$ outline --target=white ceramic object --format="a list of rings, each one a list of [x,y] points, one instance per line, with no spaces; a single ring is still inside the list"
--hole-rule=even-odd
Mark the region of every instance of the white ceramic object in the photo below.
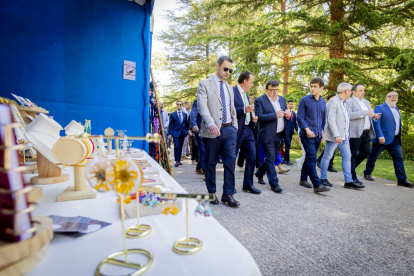
[[[39,152],[52,163],[57,163],[52,153],[52,149],[54,145],[60,138],[59,130],[62,130],[62,126],[52,119],[43,114],[39,114],[30,124],[26,126],[26,131],[25,135],[27,139],[33,146]]]
[[[84,131],[84,127],[80,124],[73,120],[64,128],[65,130],[65,134],[68,135],[79,135],[83,133]]]

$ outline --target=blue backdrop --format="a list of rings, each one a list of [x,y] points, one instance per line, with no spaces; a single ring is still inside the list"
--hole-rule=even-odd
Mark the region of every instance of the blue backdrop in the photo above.
[[[150,30],[150,13],[153,5],[148,3],[143,6],[124,0],[22,0],[16,1],[0,0],[0,96],[12,98],[11,93],[26,97],[49,111],[51,116],[64,127],[72,120],[84,123],[86,118],[91,120],[93,134],[103,134],[104,128],[111,127],[116,130],[128,130],[127,135],[144,135],[148,132],[149,96],[151,35]],[[136,81],[123,80],[123,60],[136,61]],[[134,143],[135,147],[148,148],[146,143],[138,141]]]

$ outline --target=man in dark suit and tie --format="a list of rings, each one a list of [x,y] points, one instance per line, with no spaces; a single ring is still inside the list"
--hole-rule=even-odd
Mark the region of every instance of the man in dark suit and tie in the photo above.
[[[287,106],[291,114],[291,117],[287,119],[286,124],[286,128],[285,126],[286,132],[285,144],[284,163],[290,166],[294,164],[290,161],[290,150],[292,138],[295,130],[298,132],[298,128],[296,116],[295,112],[293,110],[294,106],[294,102],[293,100],[289,100]]]
[[[199,162],[197,163],[196,170],[197,173],[204,174],[205,168],[205,152],[204,143],[200,134],[200,131],[202,120],[201,116],[199,114],[197,104],[197,100],[193,101],[193,105],[190,116],[190,127],[196,138],[198,149],[198,156]]]
[[[255,168],[256,156],[256,151],[254,135],[253,131],[254,125],[257,122],[258,118],[252,114],[254,108],[254,104],[250,104],[249,99],[247,94],[253,86],[254,81],[254,77],[249,71],[243,71],[240,75],[238,81],[238,85],[233,88],[234,92],[234,104],[236,109],[238,124],[236,155],[242,148],[246,161],[243,183],[243,191],[249,192],[253,194],[261,194],[260,190],[255,188],[253,184],[253,176]]]
[[[291,117],[290,113],[287,109],[286,100],[282,97],[278,95],[279,89],[279,82],[271,80],[266,83],[266,93],[255,100],[255,112],[258,117],[259,125],[258,141],[262,144],[265,156],[265,161],[259,168],[256,174],[259,180],[263,180],[263,177],[266,172],[272,192],[279,193],[283,191],[279,184],[274,162],[278,155],[280,147],[281,138],[285,138],[285,129],[286,119]]]
[[[183,164],[180,162],[181,158],[181,154],[184,140],[188,133],[189,126],[187,118],[187,113],[182,111],[183,103],[182,101],[176,101],[177,110],[171,113],[168,131],[168,137],[170,140],[173,136],[174,146],[174,157],[176,162],[175,167]]]
[[[233,197],[235,190],[235,170],[237,135],[237,128],[238,128],[236,111],[234,105],[234,94],[233,89],[226,81],[229,76],[233,71],[233,62],[228,56],[222,56],[218,58],[216,65],[216,74],[213,74],[207,79],[200,81],[197,92],[198,109],[199,113],[203,120],[201,127],[201,133],[205,147],[205,172],[207,189],[209,193],[216,193],[216,166],[219,158],[220,153],[224,169],[224,175],[223,194],[220,201],[231,207],[238,207],[240,204]],[[219,204],[217,197],[211,204]]]
[[[364,176],[366,180],[374,181],[371,175],[375,167],[375,163],[379,155],[386,149],[392,158],[393,160],[395,172],[398,181],[397,185],[412,188],[414,188],[414,184],[408,181],[406,176],[401,148],[401,116],[399,110],[396,106],[398,99],[398,92],[389,92],[385,99],[385,103],[375,106],[374,113],[382,115],[377,120],[373,120],[373,124],[376,138],[371,140],[372,142],[372,150],[366,164],[366,168],[364,172]]]

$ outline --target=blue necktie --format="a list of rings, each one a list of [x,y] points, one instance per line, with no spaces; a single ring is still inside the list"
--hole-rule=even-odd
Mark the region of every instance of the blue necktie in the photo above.
[[[180,124],[182,124],[182,121],[181,112],[178,112],[179,116]]]
[[[227,122],[227,115],[226,108],[227,108],[225,100],[224,90],[223,85],[223,81],[220,81],[220,96],[222,101],[223,107],[223,118],[222,122],[223,124]]]

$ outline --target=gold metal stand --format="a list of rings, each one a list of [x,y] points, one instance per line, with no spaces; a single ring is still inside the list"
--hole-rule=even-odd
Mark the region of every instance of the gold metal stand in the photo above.
[[[152,229],[150,225],[142,224],[140,224],[139,220],[140,216],[140,212],[139,193],[141,185],[140,186],[136,192],[137,215],[137,225],[129,227],[126,232],[126,236],[129,238],[139,238],[144,237],[151,233]],[[143,174],[141,170],[141,175]]]
[[[145,250],[141,249],[126,249],[126,236],[125,227],[124,202],[124,198],[123,194],[119,194],[120,202],[122,225],[123,249],[123,251],[115,252],[109,255],[99,263],[95,271],[95,276],[103,276],[100,270],[106,264],[119,266],[131,268],[138,270],[128,275],[133,276],[141,275],[150,268],[152,264],[154,259],[153,255],[149,252]],[[134,254],[143,255],[148,258],[148,262],[145,264],[140,264],[127,261],[128,254]],[[123,257],[123,260],[117,259],[117,257]]]
[[[204,195],[198,194],[174,194],[170,193],[159,196],[164,199],[168,199],[175,195],[176,198],[186,198],[186,227],[187,233],[186,237],[181,238],[176,241],[173,246],[173,251],[178,254],[184,255],[188,255],[196,253],[201,250],[203,245],[202,241],[196,238],[189,237],[189,222],[188,199],[191,198],[201,198],[205,200],[211,201],[215,201],[215,194]]]
[[[125,232],[125,221],[124,198],[124,194],[119,194],[120,206],[122,225],[123,251],[115,252],[109,255],[99,263],[95,271],[95,276],[102,276],[101,269],[105,264],[114,265],[131,268],[138,270],[128,275],[134,276],[141,275],[151,267],[154,259],[153,255],[148,251],[141,249],[126,249],[126,240],[127,234],[132,237],[142,237],[149,234],[151,230],[151,227],[147,225],[139,225],[139,186],[136,193],[137,199],[137,211],[138,209],[137,217],[138,223],[136,228],[131,227]],[[143,255],[148,258],[148,262],[145,264],[140,264],[127,261],[128,254],[132,255],[133,254]],[[135,140],[145,140],[148,142],[158,142],[159,138],[159,134],[148,134],[144,137],[128,136],[128,139]],[[123,137],[115,136],[101,136],[93,135],[88,137],[115,139],[116,153],[117,158],[120,158],[119,140],[124,138]],[[123,257],[123,260],[117,259],[119,257]],[[150,229],[145,230],[146,226]],[[143,175],[142,170],[140,175]],[[140,184],[142,183],[142,178]]]

